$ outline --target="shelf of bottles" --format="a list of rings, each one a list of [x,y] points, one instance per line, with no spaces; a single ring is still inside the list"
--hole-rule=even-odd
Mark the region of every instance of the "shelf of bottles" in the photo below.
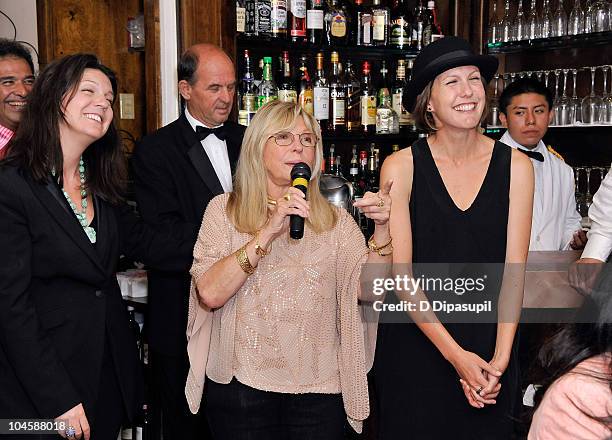
[[[538,51],[568,48],[577,48],[608,44],[612,43],[612,4],[604,0],[541,0],[541,8],[537,8],[538,0],[523,0],[515,1],[505,0],[503,14],[500,18],[497,9],[498,0],[492,0],[492,10],[487,29],[487,49],[489,53],[510,53],[528,50]],[[529,9],[523,9],[526,4]]]
[[[236,42],[239,78],[238,97],[239,123],[247,126],[259,107],[274,99],[297,102],[318,120],[322,130],[325,160],[324,171],[331,174],[339,174],[352,181],[361,175],[363,189],[373,189],[372,184],[364,185],[368,156],[372,156],[376,174],[383,159],[395,149],[407,147],[417,138],[414,119],[402,106],[402,97],[411,74],[413,60],[423,47],[442,35],[434,1],[392,0],[368,0],[368,4],[362,0],[236,0],[237,31]],[[374,181],[371,171],[369,181]]]

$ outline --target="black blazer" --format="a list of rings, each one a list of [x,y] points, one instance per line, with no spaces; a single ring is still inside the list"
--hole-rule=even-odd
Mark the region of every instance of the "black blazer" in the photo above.
[[[39,418],[54,418],[81,402],[90,418],[95,412],[105,338],[114,360],[115,370],[130,419],[139,406],[142,386],[141,371],[134,336],[129,326],[127,313],[115,275],[116,264],[121,251],[132,253],[160,252],[160,248],[155,248],[142,232],[135,218],[127,214],[126,208],[115,207],[94,196],[95,215],[97,226],[97,243],[92,246],[56,183],[35,183],[28,173],[11,166],[0,166],[0,418],[24,417]]]
[[[212,198],[224,191],[211,163],[193,129],[183,114],[175,121],[143,139],[136,149],[132,161],[136,199],[140,213],[147,224],[180,238],[179,245],[190,243],[189,252],[181,255],[180,261],[189,260],[179,271],[167,271],[158,264],[151,265],[148,275],[149,308],[147,324],[149,343],[152,348],[163,353],[176,356],[186,354],[186,332],[190,278],[189,271],[192,259],[192,254],[205,209]],[[226,141],[231,168],[233,175],[238,158],[245,127],[232,122],[226,122],[227,132]],[[181,251],[174,246],[160,263],[164,266],[178,263],[170,260]]]

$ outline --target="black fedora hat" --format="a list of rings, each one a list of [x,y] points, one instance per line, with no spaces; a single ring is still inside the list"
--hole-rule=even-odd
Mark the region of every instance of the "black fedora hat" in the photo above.
[[[448,36],[435,41],[424,48],[415,59],[412,72],[412,79],[407,85],[403,100],[404,107],[410,112],[414,111],[417,96],[423,91],[426,86],[440,74],[452,68],[473,65],[478,67],[483,77],[489,82],[498,69],[498,59],[489,55],[478,55],[474,53],[469,43],[460,37]]]

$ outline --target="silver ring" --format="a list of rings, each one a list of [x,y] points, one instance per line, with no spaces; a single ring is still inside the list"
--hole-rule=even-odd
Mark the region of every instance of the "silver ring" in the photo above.
[[[76,436],[76,431],[74,427],[70,426],[68,426],[68,427],[65,431],[66,436],[71,438]]]
[[[480,386],[475,390],[478,395],[480,395],[480,394],[483,389],[483,388],[484,387]]]

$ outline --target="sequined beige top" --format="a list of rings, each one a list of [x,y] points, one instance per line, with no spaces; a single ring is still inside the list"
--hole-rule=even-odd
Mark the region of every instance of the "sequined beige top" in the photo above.
[[[195,247],[187,333],[190,368],[186,389],[186,395],[192,411],[197,412],[201,400],[205,375],[215,382],[226,384],[234,377],[243,384],[260,390],[288,393],[342,393],[346,413],[352,425],[359,431],[361,423],[369,414],[369,405],[366,372],[371,367],[376,336],[376,321],[367,315],[373,308],[358,305],[358,284],[362,265],[367,258],[367,248],[362,234],[351,216],[343,209],[338,209],[338,222],[332,230],[317,234],[307,228],[301,241],[279,236],[272,244],[271,253],[260,261],[255,272],[223,307],[211,311],[203,307],[197,299],[195,281],[216,262],[234,252],[251,239],[251,235],[239,233],[230,222],[225,211],[228,194],[215,197],[208,205]]]

